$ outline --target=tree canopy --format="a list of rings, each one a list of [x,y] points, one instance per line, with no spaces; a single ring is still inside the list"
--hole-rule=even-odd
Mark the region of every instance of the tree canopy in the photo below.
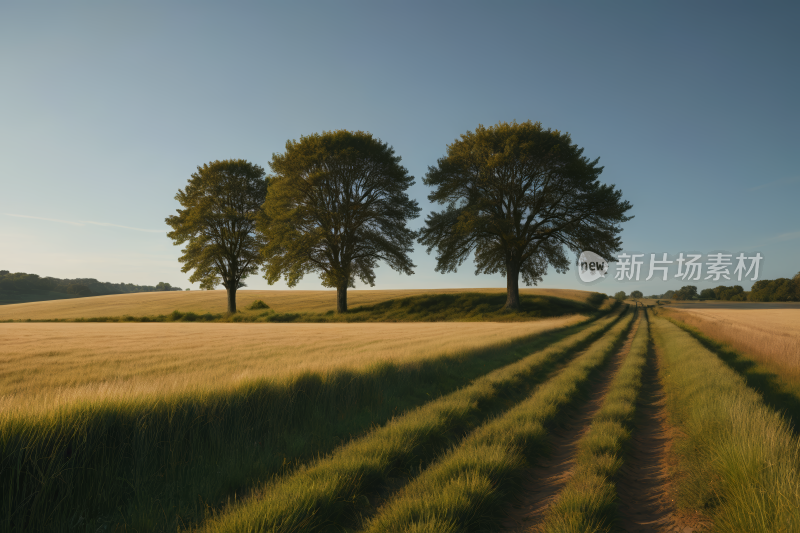
[[[263,168],[241,159],[216,161],[197,167],[197,172],[192,174],[184,191],[180,189],[175,197],[184,209],[177,209],[178,215],[167,217],[165,222],[174,229],[167,234],[178,245],[188,242],[179,260],[183,263],[182,272],[193,270],[190,282],[199,282],[202,289],[212,289],[221,283],[226,288],[228,296],[228,312],[236,313],[236,291],[245,285],[243,280],[249,275],[256,274],[262,261],[260,252],[263,242],[255,231],[256,220],[267,192],[268,185]]]
[[[682,287],[672,295],[672,299],[679,300],[691,300],[697,297],[698,295],[697,287],[689,285],[690,286],[684,286]]]
[[[0,270],[0,305],[10,303],[19,303],[66,298],[154,291],[158,289],[154,286],[143,286],[126,283],[118,283],[100,282],[93,278],[62,279],[50,277],[42,277],[38,275],[18,272],[13,274],[7,270]]]
[[[630,297],[633,299],[641,299],[644,297],[642,292],[637,290],[631,292]]]
[[[285,154],[274,154],[270,164],[273,174],[259,227],[266,243],[262,250],[265,266],[265,277],[271,285],[283,276],[290,287],[295,286],[305,274],[313,272],[320,276],[323,286],[337,288],[337,312],[345,312],[347,308],[347,287],[353,287],[356,278],[373,287],[377,262],[381,260],[395,270],[411,275],[415,266],[408,255],[412,251],[415,232],[405,227],[408,221],[417,217],[420,211],[417,201],[409,198],[405,191],[415,182],[400,163],[401,159],[391,147],[366,132],[339,130],[301,137],[299,141],[287,141]]]
[[[713,289],[708,288],[702,290],[698,296],[702,299],[717,299],[716,291]]]
[[[780,301],[800,301],[800,272],[792,279],[784,278],[780,278],[773,280],[758,280],[753,284],[747,299],[751,301],[771,302]]]
[[[452,272],[474,252],[477,273],[501,273],[507,277],[507,309],[519,308],[518,278],[521,274],[526,285],[537,284],[551,265],[557,272],[567,272],[570,263],[565,252],[593,251],[610,262],[620,249],[620,224],[633,218],[624,214],[632,207],[612,185],[599,184],[598,180],[603,168],[582,155],[583,149],[572,143],[569,134],[542,128],[541,123],[500,123],[488,128],[481,125],[473,132],[468,132],[447,146],[447,154],[428,170],[423,183],[434,188],[428,199],[445,206],[444,210],[429,214],[419,240],[429,251],[437,250],[437,272]]]

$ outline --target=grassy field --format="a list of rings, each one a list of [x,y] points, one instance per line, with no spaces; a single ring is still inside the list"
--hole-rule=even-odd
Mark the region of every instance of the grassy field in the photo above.
[[[800,309],[774,309],[752,310],[724,309],[670,309],[664,311],[665,315],[677,319],[719,342],[727,344],[733,348],[751,356],[759,362],[776,371],[793,381],[800,381]]]
[[[672,421],[683,431],[678,444],[680,481],[678,491],[681,507],[700,512],[712,517],[715,531],[734,532],[771,532],[800,530],[800,444],[781,415],[765,405],[761,396],[750,388],[743,377],[727,366],[689,334],[663,318],[654,318],[652,329],[656,347],[660,349],[664,368],[662,374]]]
[[[97,317],[146,316],[167,315],[176,310],[198,314],[223,314],[227,308],[226,292],[222,290],[211,291],[155,292],[90,297],[65,300],[27,303],[0,306],[0,320],[34,320],[73,319]],[[240,290],[237,294],[237,307],[245,315],[256,315],[264,311],[248,311],[248,307],[256,300],[264,301],[275,313],[325,313],[336,308],[336,291],[273,290]],[[464,289],[426,289],[420,290],[407,289],[403,290],[348,290],[348,304],[351,309],[361,306],[373,306],[386,301],[424,295],[459,295],[465,293]],[[555,298],[580,303],[588,303],[595,292],[555,289],[520,289],[521,296],[537,296]],[[470,289],[469,292],[500,296],[500,303],[497,307],[501,307],[505,299],[505,289]]]
[[[584,335],[558,355],[565,358],[598,328],[586,322],[586,317],[568,317],[504,324],[157,324],[17,323],[0,325],[4,349],[2,374],[5,398],[0,423],[0,479],[4,480],[0,529],[12,531],[113,530],[164,531],[202,520],[208,513],[274,476],[288,472],[405,412],[465,386],[492,371],[530,357],[571,336]],[[491,387],[479,411],[487,415],[536,381],[538,374],[523,382],[516,378]],[[545,359],[538,367],[547,373],[556,360]],[[456,432],[473,418],[472,414],[457,424]]]
[[[166,323],[0,323],[0,531],[113,531],[301,532],[613,531],[652,527],[666,532],[702,527],[716,531],[780,532],[800,529],[800,398],[791,391],[769,385],[792,382],[792,345],[782,353],[782,342],[799,338],[794,311],[656,308],[643,312],[588,293],[527,294],[517,322],[500,313],[503,292],[450,293],[360,291],[367,299],[352,311],[358,323],[185,323],[186,316],[165,318]],[[83,306],[81,313],[102,316],[155,316],[180,307],[185,313],[220,311],[199,299],[217,297],[224,306],[224,293],[131,294],[140,308]],[[258,294],[270,307],[240,315],[262,318],[276,315],[299,315],[295,322],[309,322],[328,316],[333,294],[316,290],[316,295],[285,291],[283,300]],[[767,374],[754,354],[732,351],[733,341],[748,341],[778,371]],[[623,506],[640,490],[631,485],[645,479],[648,500]],[[641,469],[655,464],[670,476],[656,478]],[[147,296],[178,298],[160,303],[138,299]]]
[[[167,393],[181,390],[229,387],[257,379],[277,379],[304,372],[319,374],[345,369],[351,370],[388,363],[400,365],[413,364],[429,358],[453,357],[470,350],[477,350],[579,323],[587,317],[572,315],[567,317],[505,324],[486,322],[476,323],[322,324],[205,324],[179,323],[157,324],[106,324],[44,323],[0,324],[0,409],[6,412],[20,408],[30,411],[82,399],[115,398]]]

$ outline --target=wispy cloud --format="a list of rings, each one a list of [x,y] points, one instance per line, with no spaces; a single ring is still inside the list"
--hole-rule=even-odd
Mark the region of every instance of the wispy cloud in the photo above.
[[[7,216],[22,218],[34,219],[60,223],[72,225],[77,226],[84,226],[83,223],[54,219],[41,217],[22,215],[12,214],[6,213]]]
[[[748,189],[749,193],[750,192],[758,190],[769,187],[774,186],[792,183],[800,181],[800,177],[795,177],[791,178],[787,178],[770,182]]]
[[[164,233],[166,230],[154,230],[138,228],[103,222],[87,221],[71,221],[56,219],[34,216],[5,213],[7,216],[30,219],[41,220],[77,226],[82,226],[91,225],[120,228],[137,231],[155,233]]]
[[[800,238],[800,231],[796,231],[794,232],[784,233],[770,238],[769,240],[778,241],[785,241],[792,240]]]

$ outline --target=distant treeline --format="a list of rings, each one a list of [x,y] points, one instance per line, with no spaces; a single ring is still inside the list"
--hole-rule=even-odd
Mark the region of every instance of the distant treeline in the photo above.
[[[741,285],[727,286],[719,286],[712,289],[704,289],[698,293],[697,286],[685,286],[677,291],[668,291],[661,295],[652,295],[647,297],[655,299],[688,300],[695,299],[734,301],[767,302],[781,302],[800,301],[800,272],[791,279],[787,278],[780,278],[773,280],[760,280],[755,282],[750,291],[745,291]]]
[[[177,287],[173,287],[168,283],[161,282],[155,286],[145,286],[126,283],[117,283],[101,282],[92,278],[61,279],[50,277],[41,277],[37,274],[19,273],[11,273],[6,270],[0,270],[0,304],[26,302],[81,297],[142,292],[181,290]]]

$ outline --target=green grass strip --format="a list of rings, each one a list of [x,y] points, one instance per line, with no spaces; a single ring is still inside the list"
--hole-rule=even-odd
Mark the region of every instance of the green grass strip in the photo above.
[[[518,484],[520,474],[532,459],[545,451],[548,427],[554,424],[563,409],[578,399],[590,377],[614,352],[632,322],[633,314],[629,314],[607,333],[561,371],[541,386],[527,399],[505,413],[478,428],[448,453],[410,483],[367,524],[366,531],[378,533],[423,532],[435,533],[489,530],[495,529],[502,507]]]
[[[708,336],[698,329],[685,323],[674,317],[663,316],[668,320],[690,334],[706,348],[714,353],[731,368],[744,377],[748,386],[761,394],[765,403],[773,409],[783,413],[787,418],[794,433],[800,435],[800,382],[789,379],[782,373],[780,368],[768,366],[749,355],[735,349],[728,344]]]
[[[492,371],[464,388],[435,400],[398,418],[341,448],[329,456],[265,487],[257,497],[206,522],[204,530],[218,532],[271,532],[318,531],[335,524],[353,524],[359,514],[359,507],[365,496],[386,485],[390,477],[428,464],[436,455],[493,412],[507,405],[509,398],[515,400],[551,372],[555,365],[599,337],[618,320],[619,314],[600,320],[583,331],[505,367]]]
[[[689,334],[663,318],[655,318],[650,324],[654,340],[662,355],[663,375],[668,410],[673,421],[685,434],[676,447],[679,458],[679,505],[691,509],[698,509],[714,520],[715,531],[756,533],[800,531],[800,445],[781,415],[766,406],[759,394],[747,387],[745,380]]]
[[[548,533],[611,532],[617,504],[617,493],[615,479],[623,463],[625,446],[630,439],[637,402],[642,386],[642,376],[646,361],[649,337],[647,323],[642,317],[630,349],[611,385],[602,406],[594,417],[587,433],[579,442],[575,468],[572,476],[547,513],[543,530]]]

